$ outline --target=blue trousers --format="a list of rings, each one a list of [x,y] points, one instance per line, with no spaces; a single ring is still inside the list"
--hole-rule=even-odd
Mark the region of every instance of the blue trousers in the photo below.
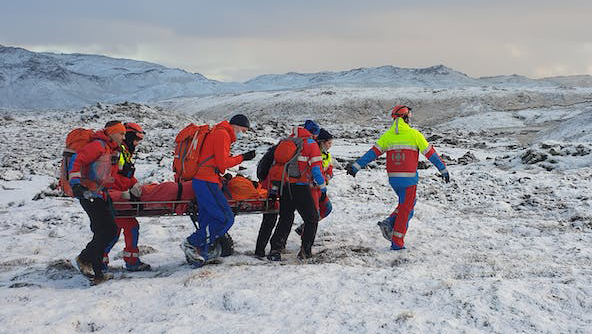
[[[193,245],[198,247],[202,250],[207,250],[208,247],[214,244],[217,239],[222,236],[230,229],[234,222],[234,214],[231,209],[226,198],[218,184],[195,179],[193,179],[192,186],[195,194],[199,212],[198,217],[199,229],[186,239]]]

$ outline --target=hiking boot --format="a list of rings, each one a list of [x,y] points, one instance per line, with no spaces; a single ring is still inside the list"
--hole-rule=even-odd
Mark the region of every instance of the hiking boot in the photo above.
[[[281,253],[278,251],[272,251],[268,254],[267,258],[268,260],[276,262],[279,261],[281,261]]]
[[[206,256],[202,256],[205,258],[205,263],[211,263],[215,261],[221,257],[222,251],[222,244],[218,242],[215,242],[212,246],[208,247],[208,252],[207,250]]]
[[[99,277],[94,277],[90,279],[90,285],[93,286],[97,285],[106,281],[114,278],[114,277],[113,273],[104,273]]]
[[[264,259],[266,257],[265,255],[265,251],[260,251],[256,250],[254,253],[254,256],[260,259]]]
[[[180,246],[184,253],[187,261],[191,265],[199,267],[205,264],[206,260],[200,253],[198,248],[195,246],[189,243],[189,242],[186,238]]]
[[[393,225],[390,221],[389,219],[385,219],[385,220],[378,222],[377,226],[378,225],[384,238],[389,241],[392,241],[393,233]]]
[[[390,250],[401,250],[406,249],[405,246],[401,246],[397,245],[393,242],[391,242],[391,245]]]
[[[304,228],[304,224],[302,224],[296,228],[295,231],[299,236],[303,236],[302,235]]]
[[[75,260],[75,266],[76,264],[78,270],[85,276],[91,278],[95,276],[94,270],[92,266],[92,264],[83,262],[80,258],[80,256],[77,256]]]
[[[131,271],[149,271],[151,270],[151,266],[149,264],[141,262],[139,259],[136,264],[130,264],[126,263],[125,266],[126,270]]]
[[[297,256],[298,258],[302,260],[312,258],[312,254],[311,250],[305,250],[302,246]]]

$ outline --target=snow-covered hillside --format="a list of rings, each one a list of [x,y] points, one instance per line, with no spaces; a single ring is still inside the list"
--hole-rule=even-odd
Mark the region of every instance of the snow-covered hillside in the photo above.
[[[97,55],[40,53],[31,52],[21,48],[0,46],[0,109],[66,109],[79,108],[93,103],[152,102],[182,97],[198,97],[209,96],[215,99],[220,94],[235,95],[233,94],[267,91],[280,94],[285,90],[318,89],[331,94],[332,88],[345,89],[384,89],[388,91],[411,88],[417,91],[437,92],[451,90],[457,92],[466,88],[488,90],[494,97],[506,94],[510,97],[522,94],[528,96],[530,90],[557,90],[557,98],[573,95],[566,90],[592,87],[592,76],[580,76],[549,78],[536,80],[517,75],[480,78],[473,78],[442,65],[420,68],[402,68],[391,66],[364,68],[335,72],[271,74],[262,75],[242,83],[211,80],[199,74],[146,62],[126,59],[118,59]],[[369,101],[377,106],[382,106],[381,101]],[[400,97],[394,94],[390,100]],[[536,104],[539,100],[534,98],[532,102]],[[467,98],[474,94],[469,92]]]
[[[99,102],[142,101],[149,101],[180,96],[195,96],[222,92],[233,87],[233,83],[223,83],[208,79],[199,74],[192,74],[179,69],[172,69],[156,64],[126,59],[117,59],[95,55],[39,53],[30,52],[24,49],[0,46],[0,108],[39,109],[53,109],[78,107]]]
[[[334,89],[257,93],[173,101],[154,107],[138,104],[94,105],[75,111],[3,112],[0,127],[0,276],[0,332],[17,333],[141,332],[151,333],[589,333],[592,326],[592,150],[590,114],[592,107],[583,90],[566,90],[555,100],[552,91],[539,90],[507,100],[514,92],[499,93],[474,89],[419,90],[415,89]],[[90,239],[88,218],[75,200],[58,196],[53,187],[66,131],[79,126],[99,128],[110,119],[133,120],[143,125],[148,133],[137,154],[138,176],[142,183],[171,180],[173,137],[188,122],[215,122],[235,112],[246,112],[256,123],[256,129],[232,147],[236,154],[256,147],[259,158],[289,127],[309,117],[317,120],[337,136],[332,153],[341,164],[363,154],[389,125],[386,106],[394,97],[418,104],[414,121],[446,161],[453,179],[450,184],[442,183],[434,168],[420,169],[417,206],[406,240],[407,250],[391,252],[375,224],[394,209],[394,195],[385,176],[384,160],[379,160],[351,179],[339,166],[328,190],[335,211],[320,223],[312,261],[301,262],[296,259],[299,241],[294,233],[289,238],[284,262],[276,264],[252,257],[261,215],[239,215],[231,231],[237,253],[218,264],[196,269],[187,266],[178,245],[194,229],[188,217],[141,218],[141,257],[155,269],[144,274],[121,271],[123,241],[114,248],[111,266],[117,278],[93,288],[74,270],[69,262]],[[440,105],[462,105],[466,107],[437,118],[423,108]],[[367,106],[356,104],[356,113],[337,114],[338,107],[354,103],[366,95]],[[246,175],[254,176],[256,160],[244,164]]]

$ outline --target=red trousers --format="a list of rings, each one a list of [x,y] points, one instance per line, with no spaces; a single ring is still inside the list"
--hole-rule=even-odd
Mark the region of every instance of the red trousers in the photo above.
[[[118,228],[115,238],[108,246],[105,250],[103,257],[103,263],[108,265],[109,261],[108,254],[119,239],[122,229],[125,242],[125,247],[123,253],[124,260],[126,264],[133,265],[137,264],[139,257],[138,239],[139,235],[139,224],[136,218],[132,217],[127,218],[115,218],[115,222]]]

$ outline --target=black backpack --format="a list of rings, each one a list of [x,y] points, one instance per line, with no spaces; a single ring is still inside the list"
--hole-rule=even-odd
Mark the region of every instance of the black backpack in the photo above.
[[[274,157],[275,149],[277,145],[272,145],[258,163],[257,166],[257,172],[256,172],[258,180],[261,182],[266,179],[269,173],[271,167],[274,161]]]

